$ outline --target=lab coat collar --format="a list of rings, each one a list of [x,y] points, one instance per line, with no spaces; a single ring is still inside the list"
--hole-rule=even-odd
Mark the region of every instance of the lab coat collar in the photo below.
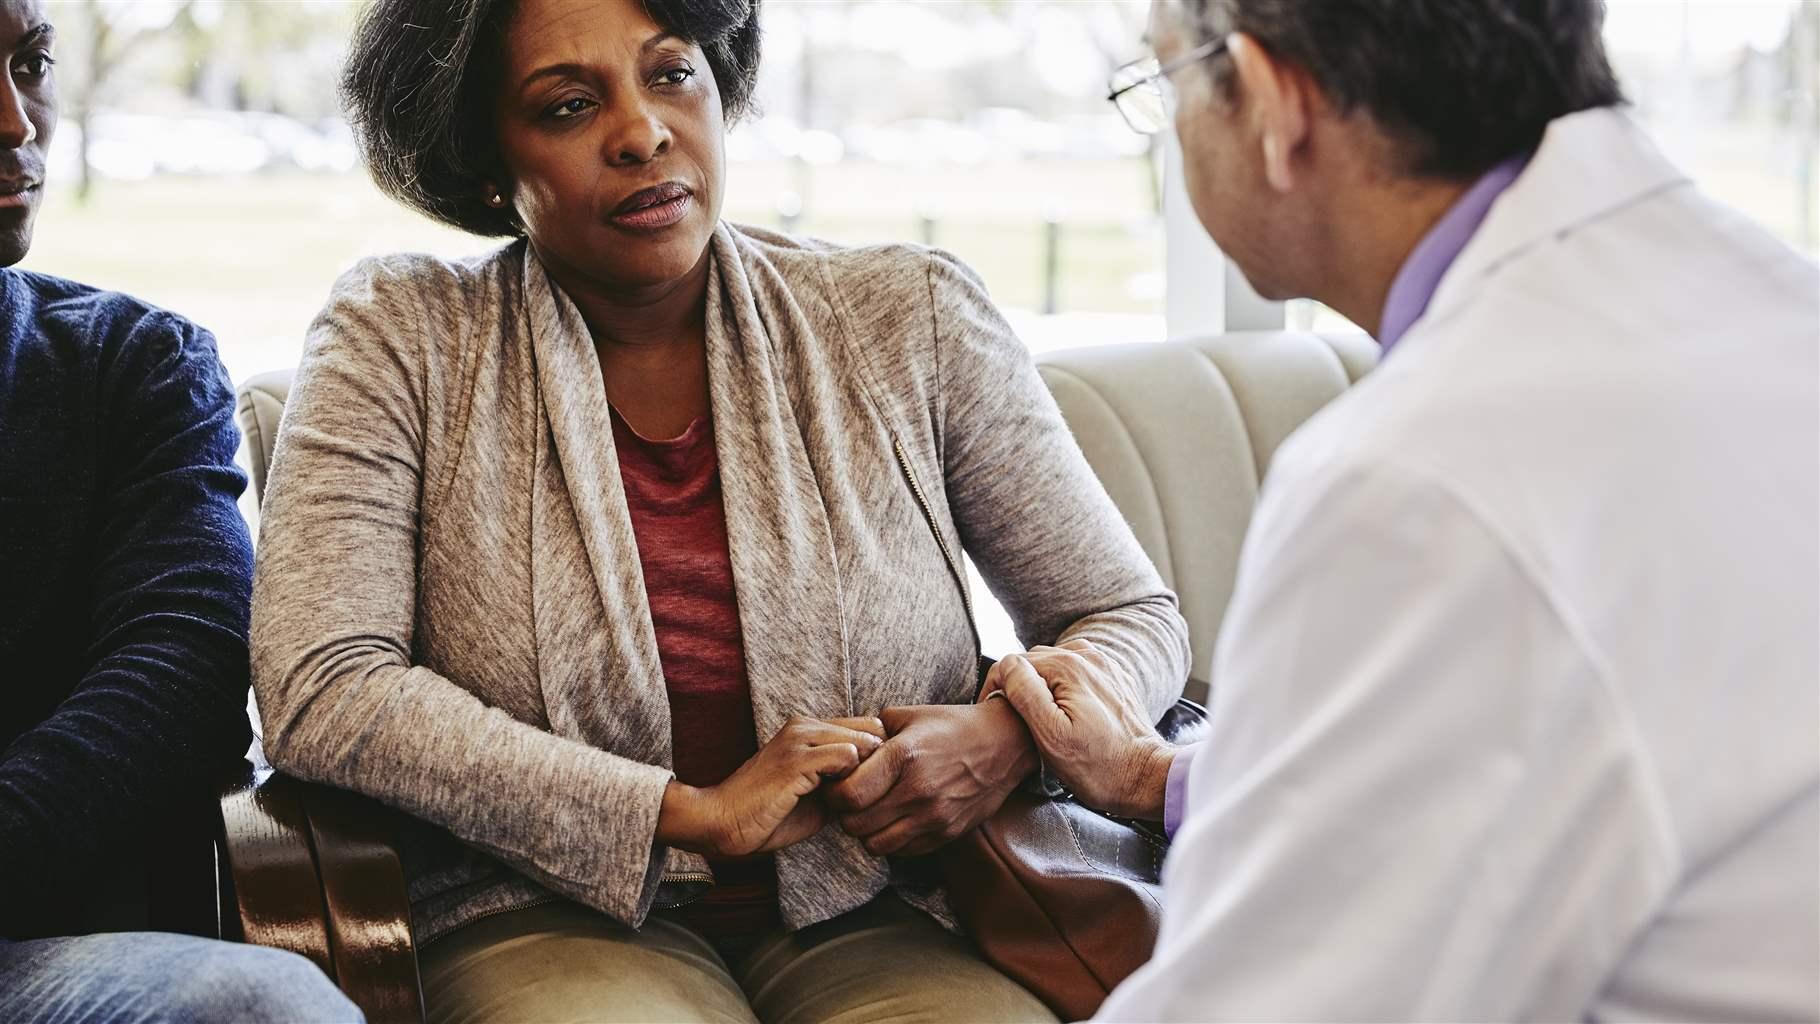
[[[1423,320],[1435,322],[1476,294],[1482,281],[1545,240],[1567,234],[1661,190],[1688,183],[1687,175],[1672,164],[1624,111],[1606,106],[1569,115],[1551,122],[1533,159],[1514,184],[1499,198],[1474,237],[1444,277]]]

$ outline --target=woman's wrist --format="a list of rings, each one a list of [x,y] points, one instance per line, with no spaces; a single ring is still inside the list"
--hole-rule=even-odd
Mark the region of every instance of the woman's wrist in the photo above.
[[[659,844],[695,853],[710,854],[716,846],[711,805],[712,798],[708,790],[688,785],[672,779],[666,787],[660,809],[655,838]]]

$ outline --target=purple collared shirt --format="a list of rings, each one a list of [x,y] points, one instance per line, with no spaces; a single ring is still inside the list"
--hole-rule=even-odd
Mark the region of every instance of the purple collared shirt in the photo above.
[[[1462,195],[1413,250],[1395,278],[1387,296],[1378,338],[1383,353],[1387,353],[1425,313],[1442,279],[1486,219],[1496,200],[1514,183],[1528,163],[1529,153],[1507,160],[1488,171]],[[1202,744],[1183,746],[1172,762],[1167,781],[1164,805],[1165,832],[1173,838],[1187,811],[1189,769]]]
[[[1205,744],[1196,743],[1180,748],[1172,760],[1167,779],[1164,808],[1164,823],[1166,835],[1173,838],[1185,815],[1188,790],[1188,773],[1193,760]]]
[[[1378,340],[1383,351],[1387,353],[1425,313],[1442,279],[1485,220],[1495,202],[1515,181],[1527,164],[1530,155],[1524,154],[1501,163],[1484,174],[1448,211],[1430,230],[1410,254],[1394,280],[1386,298]]]

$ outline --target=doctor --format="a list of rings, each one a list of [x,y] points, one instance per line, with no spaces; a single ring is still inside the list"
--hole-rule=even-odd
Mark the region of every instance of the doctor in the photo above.
[[[1122,75],[1120,105],[1138,128],[1161,128],[1172,87],[1189,191],[1201,222],[1266,297],[1315,296],[1373,332],[1386,349],[1384,365],[1281,448],[1253,523],[1215,664],[1214,730],[1204,747],[1172,750],[1149,731],[1132,681],[1090,656],[1050,649],[1007,660],[994,674],[1065,782],[1106,809],[1163,818],[1178,829],[1165,871],[1166,911],[1157,952],[1100,1010],[1104,1020],[1814,1019],[1820,1016],[1820,359],[1820,277],[1813,266],[1692,186],[1627,118],[1601,46],[1602,6],[1594,0],[1158,0],[1150,29],[1160,65]]]

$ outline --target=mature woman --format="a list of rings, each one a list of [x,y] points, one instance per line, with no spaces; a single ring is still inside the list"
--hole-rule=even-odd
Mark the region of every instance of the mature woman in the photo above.
[[[453,263],[412,255],[366,262],[343,278],[312,330],[272,469],[256,585],[253,661],[269,756],[286,771],[375,795],[424,823],[405,843],[426,997],[433,1019],[1035,1019],[1047,1011],[940,925],[945,905],[922,855],[987,817],[1038,765],[1027,731],[1003,700],[975,704],[977,649],[960,557],[970,554],[1032,642],[1091,642],[1148,681],[1186,676],[1186,629],[1168,593],[1087,468],[1022,348],[964,266],[920,247],[844,249],[721,224],[725,127],[749,101],[758,59],[757,0],[376,0],[356,35],[344,87],[376,180],[400,200],[462,229],[515,239],[489,256]],[[1149,704],[1159,714],[1176,694],[1159,684]]]

